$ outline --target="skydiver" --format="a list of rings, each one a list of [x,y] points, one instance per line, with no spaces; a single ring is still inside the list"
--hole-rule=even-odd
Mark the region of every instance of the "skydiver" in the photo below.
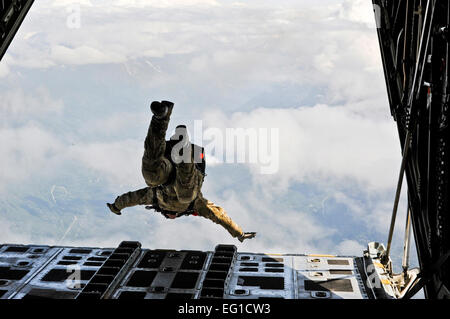
[[[142,160],[142,174],[148,187],[135,191],[129,192],[117,197],[114,203],[106,203],[110,210],[117,215],[121,215],[121,210],[127,207],[145,204],[147,209],[153,209],[163,214],[166,218],[173,219],[186,215],[203,216],[222,226],[233,236],[242,242],[246,239],[255,238],[256,232],[244,232],[226,213],[224,209],[216,205],[203,197],[201,190],[205,174],[205,161],[203,148],[189,142],[186,126],[182,125],[178,126],[174,135],[166,142],[165,137],[174,104],[168,101],[153,101],[150,107],[153,114],[144,145],[144,154]]]

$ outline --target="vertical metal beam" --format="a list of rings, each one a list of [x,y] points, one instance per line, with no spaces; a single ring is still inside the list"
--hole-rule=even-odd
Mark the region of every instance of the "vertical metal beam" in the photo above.
[[[409,267],[410,244],[411,230],[411,214],[409,206],[407,214],[405,231],[404,244],[403,253],[402,266],[404,274],[406,275]]]
[[[414,121],[417,104],[416,102],[419,96],[422,80],[424,67],[426,60],[434,13],[435,4],[435,0],[428,0],[427,5],[425,19],[422,30],[418,57],[416,63],[413,80],[413,84],[410,92],[408,98],[407,106],[410,110],[411,120],[407,128],[406,136],[403,149],[403,154],[394,203],[389,232],[386,252],[383,259],[387,261],[389,257],[390,253],[393,235],[402,185],[407,159],[412,137],[412,133],[415,127]]]
[[[21,2],[17,1],[12,2],[8,8],[3,8],[3,10],[0,10],[0,61],[2,59],[15,35],[32,5],[35,0],[26,0]]]

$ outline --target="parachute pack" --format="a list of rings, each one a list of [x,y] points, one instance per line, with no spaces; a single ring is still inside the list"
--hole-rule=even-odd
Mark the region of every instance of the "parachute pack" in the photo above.
[[[193,155],[193,159],[195,164],[195,167],[204,175],[202,176],[206,176],[206,162],[205,157],[204,148],[195,144],[191,144],[191,151]],[[175,167],[176,165],[173,159],[172,152],[172,151],[174,147],[180,141],[176,140],[167,140],[166,143],[165,157],[169,159],[174,166]],[[183,149],[181,149],[180,152],[179,156],[182,156]]]

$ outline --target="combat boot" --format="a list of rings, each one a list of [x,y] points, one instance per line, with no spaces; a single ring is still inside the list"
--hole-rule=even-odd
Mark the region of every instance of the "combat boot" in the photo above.
[[[153,102],[152,102],[150,107],[152,112],[156,118],[161,119],[165,119],[170,117],[174,105],[175,104],[169,101],[165,101],[157,102],[159,101],[155,101]]]

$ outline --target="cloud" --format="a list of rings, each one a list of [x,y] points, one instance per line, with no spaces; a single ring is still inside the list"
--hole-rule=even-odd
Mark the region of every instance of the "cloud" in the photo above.
[[[147,108],[145,108],[145,112],[139,112],[118,111],[110,114],[106,114],[102,117],[95,117],[88,119],[82,123],[82,127],[81,130],[86,134],[90,136],[96,136],[98,139],[103,138],[109,138],[116,135],[123,136],[123,131],[130,131],[134,128],[138,127],[142,128],[142,139],[144,138],[148,127],[151,116]],[[141,145],[143,148],[143,140]]]
[[[352,22],[362,23],[366,25],[367,27],[375,29],[376,25],[375,26],[375,21],[373,9],[371,4],[366,1],[362,0],[344,0],[339,6],[339,16]]]
[[[337,253],[344,256],[360,256],[367,247],[362,245],[358,242],[354,240],[344,240],[338,245],[337,249]]]
[[[0,78],[6,77],[9,73],[10,72],[9,68],[6,64],[0,63]]]
[[[377,48],[376,30],[369,30],[336,13],[336,6],[329,4],[310,6],[289,4],[289,9],[281,4],[267,3],[255,4],[248,3],[244,6],[236,6],[227,2],[219,3],[209,0],[177,1],[110,1],[109,6],[103,2],[88,1],[89,5],[81,4],[81,27],[73,30],[67,26],[68,13],[62,10],[62,6],[69,6],[72,2],[46,1],[35,4],[31,13],[36,18],[25,21],[6,61],[8,65],[44,68],[65,65],[77,65],[103,63],[121,63],[144,59],[167,57],[178,55],[182,56],[181,60],[171,66],[178,68],[178,76],[169,80],[192,82],[192,77],[206,84],[210,83],[234,89],[254,81],[272,82],[289,81],[297,83],[328,83],[326,76],[332,75],[337,81],[331,82],[336,84],[350,62],[358,68],[367,56],[378,58],[375,62],[364,66],[369,69],[379,65],[379,53],[371,48]],[[358,12],[371,11],[371,5],[358,2],[358,6],[346,1],[345,6]],[[167,80],[166,74],[156,78],[158,82]],[[139,72],[148,72],[152,67],[148,65]],[[339,60],[345,58],[346,65],[339,65]],[[161,6],[157,11],[153,6]],[[182,11],[186,5],[190,9]],[[51,17],[53,24],[47,23]],[[354,85],[359,82],[356,77]]]
[[[43,0],[46,7],[64,7],[74,5],[79,5],[83,7],[93,7],[104,8],[105,6],[109,7],[124,8],[128,8],[139,9],[151,7],[164,8],[174,7],[179,8],[179,7],[200,6],[215,6],[219,5],[219,2],[214,0],[109,0],[105,1],[91,0]]]
[[[5,118],[0,134],[2,153],[1,185],[26,181],[29,187],[9,200],[14,201],[19,197],[47,194],[53,185],[63,185],[71,195],[54,202],[47,212],[39,212],[36,219],[22,218],[23,228],[11,222],[7,232],[0,240],[58,240],[76,215],[78,220],[62,244],[115,246],[122,240],[140,240],[145,248],[212,249],[218,242],[237,244],[239,249],[263,252],[361,254],[366,232],[373,229],[377,235],[387,231],[386,218],[392,209],[389,196],[398,173],[400,149],[394,123],[390,117],[376,33],[370,25],[371,3],[359,1],[275,1],[235,2],[202,0],[182,1],[143,1],[40,1],[35,3],[0,67],[0,72],[11,86],[1,95],[0,116]],[[257,239],[240,244],[223,229],[205,219],[192,217],[171,221],[139,208],[129,209],[120,217],[109,214],[103,203],[112,196],[145,186],[140,171],[144,137],[135,127],[147,127],[148,116],[130,105],[144,96],[158,99],[162,96],[176,101],[171,125],[191,119],[204,118],[206,128],[278,128],[280,133],[279,170],[274,174],[262,176],[258,165],[220,165],[208,166],[208,178],[203,189],[205,196],[225,208],[230,216],[247,231],[258,231]],[[331,223],[309,210],[307,204],[319,204],[327,195],[350,211],[349,228],[355,223],[362,226],[343,235],[341,225]],[[67,6],[80,4],[81,28],[69,29]],[[20,87],[35,86],[36,78],[47,87],[27,94]],[[12,232],[19,229],[23,232],[33,231],[34,237],[13,237]],[[34,227],[33,220],[42,222]]]
[[[7,89],[0,93],[0,100],[2,101],[0,105],[0,117],[3,119],[2,126],[11,125],[12,121],[24,123],[33,120],[46,118],[50,114],[53,116],[62,114],[64,103],[61,99],[55,99],[46,87],[41,86],[29,92],[25,92],[25,90],[19,87],[14,87],[9,90]]]
[[[46,7],[64,7],[72,5],[89,6],[93,6],[93,5],[92,1],[88,0],[44,0],[43,2]]]
[[[0,242],[3,243],[9,243],[30,244],[34,244],[32,241],[31,236],[27,235],[27,234],[17,230],[18,227],[4,218],[0,218]]]
[[[260,108],[248,113],[235,113],[229,116],[221,112],[204,113],[207,126],[218,126],[223,132],[227,128],[278,128],[280,132],[279,144],[276,148],[279,158],[279,171],[274,174],[262,177],[270,185],[283,185],[285,190],[291,182],[305,182],[326,183],[338,180],[342,181],[348,179],[353,180],[366,187],[368,191],[381,191],[391,189],[395,181],[393,177],[398,169],[399,161],[398,143],[394,123],[390,121],[381,121],[356,114],[351,109],[342,106],[334,107],[323,105],[317,105],[313,107],[304,107],[292,109],[274,109]],[[259,172],[254,170],[254,175],[258,178]],[[242,151],[249,152],[248,147]],[[224,150],[225,154],[231,150]]]
[[[167,8],[174,7],[176,8],[194,6],[218,6],[220,2],[213,0],[131,0],[133,1],[125,0],[112,0],[111,4],[118,7],[133,8],[143,8],[148,7]]]
[[[119,55],[119,54],[103,52],[95,48],[84,45],[75,48],[71,48],[60,45],[54,45],[51,50],[51,56],[56,64],[68,64],[72,65],[85,64],[97,64],[118,63],[125,62],[124,57]]]
[[[83,143],[72,146],[67,151],[67,156],[72,160],[82,163],[84,167],[91,169],[101,176],[106,179],[111,188],[122,187],[124,185],[138,187],[144,187],[141,171],[141,160],[143,153],[143,142],[132,140],[119,140],[121,141],[106,143]]]
[[[2,155],[0,158],[0,178],[2,182],[0,185],[0,191],[8,187],[10,183],[22,183],[35,177],[47,174],[54,174],[53,170],[57,167],[55,162],[59,162],[58,159],[59,154],[63,152],[63,146],[61,142],[51,134],[37,125],[32,124],[18,128],[0,128],[0,142]]]
[[[2,120],[0,124],[0,148],[1,152],[0,163],[0,190],[5,191],[11,184],[22,183],[35,177],[47,174],[53,175],[55,169],[60,162],[60,155],[63,151],[63,144],[60,138],[56,136],[48,129],[44,123],[47,117],[57,120],[62,114],[64,107],[64,102],[60,99],[54,98],[47,88],[40,86],[27,92],[18,85],[0,92],[0,116]]]

